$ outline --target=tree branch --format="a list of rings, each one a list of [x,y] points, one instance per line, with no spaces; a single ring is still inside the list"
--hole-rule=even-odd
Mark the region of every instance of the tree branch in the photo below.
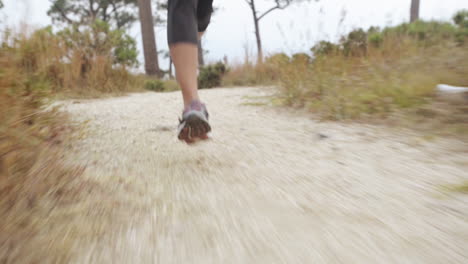
[[[280,8],[279,6],[275,6],[271,8],[263,13],[258,19],[259,21],[265,16],[269,13],[277,9],[281,9]]]
[[[60,16],[70,24],[74,24],[76,22],[74,21],[67,16],[63,9],[56,6],[57,9],[60,14]]]
[[[114,1],[111,1],[110,4],[112,7],[112,12],[115,16],[116,15],[119,8]]]
[[[108,7],[106,4],[105,6],[101,6],[100,9],[102,9],[103,22],[104,21],[108,22],[106,21],[108,21],[108,16],[107,11]]]
[[[266,11],[261,15],[258,17],[258,21],[259,21],[268,14],[273,11],[277,9],[284,9],[290,5],[291,1],[289,0],[286,1],[284,5],[281,5],[280,0],[275,0],[276,4],[277,5],[273,7]]]
[[[89,5],[90,15],[92,19],[93,22],[96,18],[96,11],[94,9],[94,0],[89,0]]]
[[[255,5],[254,0],[245,0],[249,6],[253,14],[255,22],[256,21],[258,21],[257,18],[257,11]]]

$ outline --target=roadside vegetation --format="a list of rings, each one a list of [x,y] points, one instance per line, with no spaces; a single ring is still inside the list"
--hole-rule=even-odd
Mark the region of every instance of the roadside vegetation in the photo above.
[[[3,31],[0,36],[0,212],[2,218],[0,222],[0,262],[20,262],[17,247],[30,248],[44,247],[43,256],[51,249],[27,239],[41,233],[47,221],[48,212],[79,200],[83,188],[92,193],[100,186],[81,180],[76,183],[82,168],[72,168],[60,162],[67,140],[74,130],[66,115],[50,107],[52,99],[76,97],[86,98],[149,90],[158,92],[179,90],[175,80],[165,80],[131,73],[138,66],[136,41],[126,33],[125,27],[116,27],[107,21],[96,19],[86,24],[71,24],[58,28],[47,27],[29,32]],[[307,52],[292,55],[273,54],[258,63],[247,60],[242,64],[229,66],[222,63],[201,67],[199,77],[200,87],[269,85],[278,87],[274,102],[282,105],[305,109],[325,120],[375,120],[413,126],[460,135],[468,136],[468,111],[466,98],[444,99],[437,96],[436,85],[440,83],[458,86],[468,86],[468,11],[461,11],[454,16],[453,23],[433,21],[419,21],[386,28],[357,29],[342,37],[338,43],[323,41],[316,44]],[[28,259],[23,255],[23,263],[38,263],[38,259]],[[57,1],[55,14],[61,14],[61,1]],[[95,232],[79,226],[75,232]],[[466,183],[458,190],[466,193]],[[70,220],[70,215],[60,215]],[[1,259],[5,255],[12,259]],[[56,253],[60,258],[60,249]]]
[[[337,44],[326,42],[320,42],[311,49],[315,56],[313,60],[304,56],[304,60],[288,61],[279,67],[281,93],[279,97],[285,105],[305,107],[320,114],[324,118],[336,120],[359,118],[368,115],[384,116],[398,109],[417,107],[430,102],[435,93],[436,85],[440,83],[463,86],[468,84],[468,47],[465,41],[466,35],[459,34],[467,29],[447,23],[418,21],[411,24],[405,24],[384,29],[372,28],[366,31],[360,29],[352,31]]]
[[[146,77],[132,74],[130,70],[137,65],[137,54],[135,41],[119,29],[113,30],[107,23],[98,20],[86,27],[71,26],[55,31],[50,27],[28,32],[17,32],[7,29],[0,34],[0,214],[3,218],[0,222],[0,263],[37,263],[47,260],[59,263],[67,262],[72,244],[68,242],[83,236],[94,237],[96,230],[86,227],[86,222],[93,218],[93,210],[99,210],[101,216],[107,214],[105,203],[86,202],[86,195],[97,197],[104,195],[99,185],[80,177],[84,168],[74,167],[66,162],[64,156],[79,126],[75,126],[64,113],[50,104],[57,98],[84,98],[121,94],[133,91],[144,91],[145,84],[153,80]],[[45,234],[54,243],[45,243],[41,239]],[[72,234],[64,236],[65,223]],[[112,196],[106,195],[104,199],[112,203]],[[87,218],[79,217],[87,214]]]
[[[54,250],[50,244],[36,244],[35,239],[47,231],[52,238],[61,234],[55,233],[63,223],[60,219],[85,214],[89,215],[88,207],[60,210],[71,204],[82,202],[81,197],[82,189],[99,197],[99,185],[80,178],[81,169],[65,164],[64,155],[77,129],[64,113],[50,104],[58,98],[89,98],[122,94],[144,90],[158,91],[177,90],[177,85],[174,80],[165,81],[133,72],[138,65],[136,41],[127,32],[128,26],[137,20],[134,14],[134,1],[101,1],[99,8],[85,1],[54,1],[48,13],[54,25],[42,28],[23,27],[19,30],[3,27],[0,36],[0,214],[3,218],[0,222],[0,262],[39,263],[42,257],[58,257],[57,263],[67,262],[60,258],[68,251]],[[21,254],[35,249],[37,259],[29,259],[27,254]],[[94,232],[80,226],[75,233]],[[52,210],[61,216],[54,218],[48,213]],[[43,254],[37,254],[39,248],[43,248]],[[64,243],[60,247],[71,246]],[[65,238],[56,241],[66,242]],[[4,4],[0,0],[0,9]]]
[[[379,120],[386,119],[414,125],[423,121],[430,121],[429,128],[443,127],[448,132],[464,133],[468,131],[468,111],[465,96],[459,94],[460,100],[445,100],[437,96],[436,86],[441,83],[457,86],[468,86],[468,11],[460,11],[454,17],[452,23],[435,21],[418,21],[385,28],[357,29],[342,37],[338,43],[321,41],[314,45],[308,53],[300,53],[289,56],[285,54],[274,54],[266,58],[264,63],[255,65],[248,61],[243,64],[229,68],[222,78],[222,84],[226,86],[253,85],[274,85],[278,87],[278,93],[273,102],[283,105],[307,109],[325,120],[359,120],[368,119]]]
[[[55,110],[51,109],[46,110],[47,100],[53,91],[57,89],[60,79],[49,78],[59,73],[54,72],[55,66],[52,62],[57,52],[54,42],[46,42],[50,40],[47,31],[41,31],[28,36],[16,34],[9,32],[4,33],[0,42],[0,200],[0,214],[3,218],[0,222],[0,229],[2,234],[0,238],[0,262],[11,263],[17,260],[18,254],[10,254],[20,247],[28,248],[32,247],[31,238],[40,232],[39,222],[37,217],[44,214],[44,210],[56,205],[63,194],[66,185],[74,176],[77,171],[69,170],[56,161],[60,155],[60,150],[71,129],[67,122],[67,117]]]

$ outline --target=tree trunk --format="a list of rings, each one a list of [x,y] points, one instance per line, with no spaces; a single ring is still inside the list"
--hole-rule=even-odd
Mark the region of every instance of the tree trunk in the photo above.
[[[419,18],[420,0],[412,0],[411,4],[410,17],[410,21],[411,23],[414,22],[419,19]]]
[[[204,61],[204,54],[202,42],[201,38],[199,38],[198,43],[198,58],[199,66],[204,66],[205,62]]]
[[[138,0],[139,14],[140,18],[141,30],[143,45],[145,64],[145,71],[147,75],[154,76],[160,76],[161,72],[159,68],[157,48],[155,39],[155,35],[151,5],[151,0]]]
[[[250,5],[253,15],[255,29],[255,33],[257,46],[257,61],[258,63],[262,63],[263,61],[263,54],[261,38],[259,24],[259,20],[257,15],[257,11],[255,6],[255,2],[256,1],[252,0],[250,1]]]

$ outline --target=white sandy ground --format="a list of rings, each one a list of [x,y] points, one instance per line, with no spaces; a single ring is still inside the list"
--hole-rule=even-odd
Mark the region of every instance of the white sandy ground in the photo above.
[[[115,185],[122,182],[135,191],[130,194],[114,193],[127,202],[133,200],[137,209],[130,217],[122,213],[122,218],[106,235],[86,244],[76,241],[74,262],[81,263],[468,263],[468,196],[444,191],[443,186],[460,183],[468,179],[468,160],[466,142],[444,139],[429,141],[416,133],[381,127],[313,121],[310,115],[294,113],[286,109],[245,104],[260,99],[251,97],[267,95],[272,91],[266,88],[203,89],[201,96],[208,106],[214,131],[211,141],[190,147],[176,140],[175,130],[181,102],[179,93],[145,93],[116,98],[67,103],[66,108],[77,121],[89,120],[88,135],[75,145],[75,162],[88,165],[84,176],[97,181],[110,191],[116,190]]]

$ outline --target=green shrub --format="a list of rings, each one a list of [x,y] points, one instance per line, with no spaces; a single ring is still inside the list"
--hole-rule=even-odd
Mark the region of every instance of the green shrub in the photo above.
[[[326,56],[340,53],[346,56],[359,57],[368,55],[369,47],[376,48],[381,48],[384,42],[390,43],[394,39],[405,39],[409,37],[416,39],[419,45],[427,47],[436,45],[442,41],[451,40],[456,40],[461,44],[468,35],[468,28],[465,27],[468,11],[460,12],[454,17],[454,21],[458,28],[452,24],[447,22],[431,21],[417,21],[413,23],[405,23],[392,27],[388,27],[383,30],[377,27],[370,27],[367,31],[361,28],[356,29],[350,32],[341,38],[337,45],[328,41],[320,41],[311,48],[312,53],[316,56]],[[391,41],[384,41],[389,38]]]
[[[129,91],[133,89],[134,76],[126,69],[137,65],[137,54],[135,41],[120,30],[110,30],[109,25],[101,21],[97,21],[91,25],[79,27],[73,26],[68,27],[55,34],[50,26],[35,31],[29,36],[5,34],[2,46],[11,49],[21,58],[24,68],[30,72],[36,71],[36,75],[49,83],[53,92],[75,96],[93,97],[97,95],[105,93]]]
[[[109,24],[101,20],[97,20],[88,27],[85,27],[76,25],[70,26],[59,32],[57,34],[64,42],[71,51],[78,53],[83,57],[83,63],[91,64],[93,60],[104,55],[113,65],[120,65],[128,67],[138,66],[137,55],[136,41],[122,30],[112,30]],[[84,64],[83,67],[89,69],[90,65]]]
[[[227,70],[225,64],[219,62],[215,64],[202,67],[200,69],[198,80],[199,87],[200,89],[207,88],[211,88],[216,87],[221,85],[221,82],[223,77]]]
[[[367,33],[362,29],[357,29],[352,31],[347,35],[348,36],[342,38],[340,41],[344,55],[349,56],[362,56],[367,54]]]
[[[290,62],[290,60],[289,56],[284,53],[278,53],[267,57],[264,59],[264,63],[267,65],[278,66],[284,65]]]
[[[462,10],[458,12],[457,12],[453,18],[454,23],[460,27],[461,28],[468,28],[468,10]]]
[[[384,39],[382,33],[380,32],[373,32],[368,34],[368,43],[374,47],[377,48],[381,47],[382,44]]]
[[[171,79],[167,80],[154,79],[150,79],[146,76],[140,76],[139,79],[139,84],[135,84],[138,85],[143,85],[144,89],[149,91],[158,92],[168,92],[180,90],[179,86],[176,80]]]
[[[146,80],[145,85],[144,83],[144,88],[147,90],[156,92],[160,92],[165,91],[165,87],[164,82],[158,79],[154,79],[150,80]]]
[[[22,69],[30,73],[34,72],[35,79],[46,81],[52,92],[76,96],[92,97],[101,94],[135,90],[135,76],[129,72],[126,68],[136,66],[136,57],[137,53],[135,41],[121,31],[117,30],[110,30],[107,24],[98,21],[88,27],[68,27],[57,33],[53,32],[51,27],[40,29],[28,34],[14,34],[7,29],[2,36],[0,46],[4,51],[8,51],[15,56],[19,57]]]
[[[306,65],[311,63],[312,61],[312,57],[305,53],[297,53],[292,55],[291,63],[295,64],[299,64]]]
[[[320,56],[329,55],[334,53],[338,51],[339,49],[338,45],[332,43],[328,41],[320,41],[311,48],[311,52],[315,55],[313,56]]]
[[[429,47],[437,44],[443,41],[454,39],[457,31],[457,28],[452,24],[448,22],[432,21],[425,21],[419,20],[412,23],[404,23],[400,25],[393,27],[386,28],[382,33],[384,34],[384,38],[393,37],[401,37],[409,36],[414,38],[419,41],[418,45]]]
[[[463,44],[468,37],[468,10],[461,10],[463,11],[459,11],[454,17],[453,20],[455,24],[459,27],[458,31],[456,34],[456,38],[458,43]]]

